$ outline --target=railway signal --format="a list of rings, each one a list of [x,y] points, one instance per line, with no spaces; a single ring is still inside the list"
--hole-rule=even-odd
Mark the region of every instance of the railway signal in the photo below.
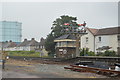
[[[78,24],[68,23],[64,23],[64,26],[63,24],[61,32],[67,34],[72,34],[76,36],[76,52],[75,57],[79,57],[80,56],[80,52],[79,48],[81,48],[80,44],[81,38],[82,35],[87,34],[85,28],[86,24],[85,20],[83,24]]]

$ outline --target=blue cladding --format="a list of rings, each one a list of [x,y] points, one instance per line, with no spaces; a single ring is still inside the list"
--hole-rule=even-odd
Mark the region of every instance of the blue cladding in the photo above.
[[[3,42],[12,40],[14,42],[21,42],[22,32],[22,28],[21,30],[22,24],[18,22],[6,21],[1,21],[0,24],[0,42]]]

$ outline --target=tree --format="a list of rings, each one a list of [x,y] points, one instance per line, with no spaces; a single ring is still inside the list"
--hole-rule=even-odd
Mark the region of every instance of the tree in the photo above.
[[[55,39],[53,35],[50,33],[47,37],[45,43],[45,48],[51,56],[51,54],[54,54],[55,50],[55,46],[54,39]]]
[[[61,34],[62,26],[64,26],[64,23],[69,23],[76,26],[77,24],[76,20],[77,22],[77,18],[76,17],[72,17],[67,15],[62,15],[64,16],[60,16],[60,18],[58,18],[54,21],[53,22],[53,27],[51,29],[53,30],[51,32],[54,36],[56,38],[62,35],[64,34],[62,32]]]
[[[77,21],[77,18],[75,17],[70,16],[66,15],[62,15],[62,16],[59,17],[61,18],[57,18],[54,22],[53,20],[53,24],[51,28],[51,33],[47,36],[45,44],[45,48],[49,53],[50,54],[54,54],[55,50],[55,46],[54,39],[64,34],[65,33],[61,33],[62,27],[63,25],[64,27],[64,23],[69,23],[75,26],[78,25],[76,21]]]

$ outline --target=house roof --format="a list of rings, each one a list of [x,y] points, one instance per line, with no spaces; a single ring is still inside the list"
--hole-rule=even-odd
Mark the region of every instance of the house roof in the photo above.
[[[110,28],[106,28],[100,29],[88,28],[87,29],[94,35],[107,35],[120,34],[120,27],[112,27]]]
[[[90,28],[86,28],[94,35],[100,30],[98,29]]]
[[[61,36],[55,39],[56,40],[69,39],[76,40],[76,37],[75,36],[70,34],[66,34],[66,35]]]
[[[42,46],[46,44],[45,43],[46,40],[45,39],[43,40],[38,44]]]
[[[6,48],[11,47],[16,47],[18,45],[14,42],[0,42],[0,47]]]
[[[18,47],[23,46],[34,46],[38,44],[39,43],[35,40],[24,40],[23,42],[18,45]]]
[[[99,29],[97,33],[94,35],[111,35],[116,34],[120,34],[120,27],[113,27],[111,28],[107,28]]]

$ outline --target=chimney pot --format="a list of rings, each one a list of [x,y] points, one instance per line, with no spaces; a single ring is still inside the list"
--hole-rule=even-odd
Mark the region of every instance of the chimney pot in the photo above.
[[[33,37],[31,40],[35,40]]]
[[[24,41],[27,41],[27,39],[24,39]]]
[[[8,41],[11,42],[12,42],[12,40]]]
[[[44,39],[43,36],[40,40],[41,41],[45,40]]]
[[[9,41],[4,41],[7,43]]]

